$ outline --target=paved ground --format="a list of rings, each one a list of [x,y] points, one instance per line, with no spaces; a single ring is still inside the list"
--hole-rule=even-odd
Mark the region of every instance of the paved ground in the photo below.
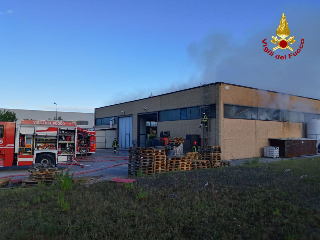
[[[80,163],[84,165],[84,169],[79,166],[71,166],[69,172],[75,174],[75,178],[80,177],[99,177],[99,180],[112,180],[115,178],[127,178],[128,167],[126,163],[128,162],[127,156],[129,155],[127,150],[118,150],[117,155],[115,157],[112,149],[100,149],[90,156],[86,157],[80,157]],[[8,168],[9,167],[0,168],[0,178],[3,177],[13,175],[19,175],[28,174],[28,167],[19,167],[16,166]],[[239,159],[231,160],[229,165],[233,166],[240,165],[253,160],[256,158],[251,158],[249,159]],[[287,160],[289,158],[258,158],[259,162],[263,162],[263,163],[279,161],[283,160]],[[13,181],[17,181],[27,176],[18,176],[12,178]],[[320,155],[313,155],[311,156],[307,156],[295,157],[297,158],[316,157]],[[58,165],[58,167],[64,169],[70,166],[66,166]]]
[[[75,177],[81,177],[85,176],[90,177],[99,177],[104,180],[111,180],[115,178],[126,178],[127,176],[128,169],[127,165],[128,159],[124,157],[128,156],[128,150],[118,151],[116,156],[114,158],[113,150],[107,149],[100,149],[90,156],[86,157],[79,157],[80,163],[84,165],[84,168],[75,165],[71,166],[69,172],[75,174]],[[28,167],[20,167],[15,166],[7,168],[9,167],[0,168],[0,177],[3,177],[13,175],[19,175],[28,174]],[[27,176],[19,176],[11,178],[13,180],[18,180]],[[62,168],[64,169],[70,167],[63,165],[58,165],[59,169]],[[120,166],[111,167],[115,165],[119,165]],[[80,174],[85,171],[87,173]],[[98,170],[102,168],[106,169]],[[93,172],[87,172],[91,170]]]

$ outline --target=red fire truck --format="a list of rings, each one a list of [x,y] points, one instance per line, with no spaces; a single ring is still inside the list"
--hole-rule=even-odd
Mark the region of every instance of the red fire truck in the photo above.
[[[78,135],[77,136],[77,149],[76,154],[86,155],[90,155],[95,152],[95,148],[96,144],[95,143],[96,139],[95,135],[95,131],[90,131],[78,127],[77,130]]]
[[[65,162],[72,159],[73,156],[77,154],[90,154],[95,152],[95,133],[90,133],[83,129],[77,127],[75,122],[63,121],[24,120],[21,120],[20,124],[13,122],[0,122],[0,167],[17,166],[26,166],[31,165],[34,163],[46,163],[57,164],[60,162]]]

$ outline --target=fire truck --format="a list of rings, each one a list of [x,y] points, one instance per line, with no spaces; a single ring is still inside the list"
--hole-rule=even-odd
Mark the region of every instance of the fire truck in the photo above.
[[[14,122],[0,122],[0,167],[19,166],[27,166],[36,163],[48,163],[56,165],[58,163],[72,160],[76,154],[89,154],[94,153],[96,144],[95,139],[95,133],[78,127],[75,122],[65,121],[28,120],[21,120],[19,124]]]

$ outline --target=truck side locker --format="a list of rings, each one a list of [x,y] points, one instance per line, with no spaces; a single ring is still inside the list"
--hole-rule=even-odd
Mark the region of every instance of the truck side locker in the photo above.
[[[13,161],[14,157],[14,146],[15,126],[15,122],[0,122],[0,167],[3,167],[12,166]]]

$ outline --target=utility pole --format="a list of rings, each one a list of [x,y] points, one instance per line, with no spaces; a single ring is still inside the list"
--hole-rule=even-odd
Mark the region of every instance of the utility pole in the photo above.
[[[58,120],[57,115],[57,103],[55,101],[54,103],[56,106],[56,119],[54,120]]]

